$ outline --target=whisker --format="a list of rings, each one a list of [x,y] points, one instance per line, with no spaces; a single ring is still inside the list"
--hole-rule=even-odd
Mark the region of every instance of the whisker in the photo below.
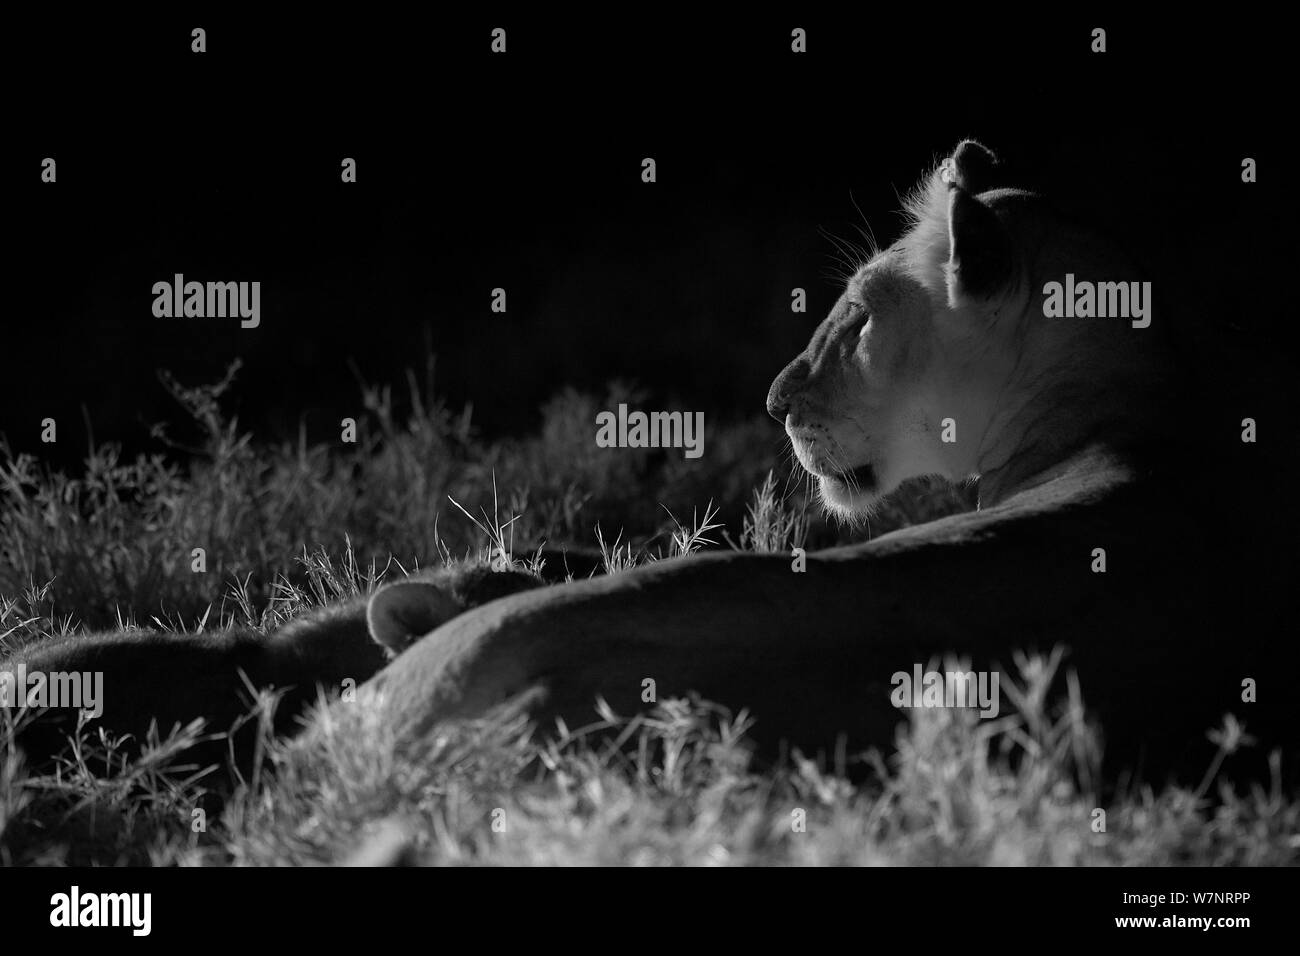
[[[819,231],[835,248],[837,255],[833,256],[833,260],[842,263],[849,271],[850,277],[857,272],[870,257],[865,255],[866,250],[849,240],[835,235],[823,227],[819,227]]]
[[[872,231],[868,220],[850,190],[850,199],[853,206],[862,220],[862,225],[855,227],[867,243],[870,254],[869,258],[874,259],[881,251]]]
[[[856,498],[860,495],[861,490],[856,480],[839,458],[833,453],[827,455],[827,460],[836,476],[847,486],[852,496]],[[834,445],[843,453],[843,448],[833,436],[829,436]]]

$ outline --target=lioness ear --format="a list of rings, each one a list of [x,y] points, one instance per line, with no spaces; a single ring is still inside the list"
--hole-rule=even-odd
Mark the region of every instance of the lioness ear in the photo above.
[[[942,180],[949,185],[958,187],[974,195],[998,186],[999,160],[990,150],[973,140],[964,140],[957,146],[952,155],[941,164],[940,171]]]
[[[371,597],[367,607],[367,626],[372,639],[395,653],[401,652],[415,640],[422,637],[459,613],[463,609],[450,593],[434,584],[420,581],[407,581],[392,584],[382,588]]]
[[[994,298],[1005,288],[1012,275],[1012,249],[1010,237],[992,210],[961,187],[950,189],[948,213],[949,255],[946,271],[949,304],[953,309],[962,305],[985,303]]]

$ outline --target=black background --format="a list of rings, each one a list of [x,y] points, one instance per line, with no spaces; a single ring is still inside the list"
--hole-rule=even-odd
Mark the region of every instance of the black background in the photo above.
[[[156,376],[165,367],[189,384],[216,380],[234,357],[245,363],[227,407],[261,439],[336,437],[339,417],[360,413],[359,380],[396,383],[436,352],[436,391],[457,406],[469,401],[487,434],[519,432],[535,422],[538,403],[565,385],[597,389],[614,377],[640,382],[660,405],[733,415],[760,414],[767,386],[837,296],[834,235],[854,240],[865,219],[883,244],[898,235],[898,196],[964,136],[975,136],[1023,169],[1026,184],[1042,185],[1115,231],[1213,320],[1185,329],[1189,343],[1226,330],[1258,360],[1219,372],[1216,387],[1250,394],[1288,375],[1285,220],[1289,197],[1280,125],[1281,32],[1262,24],[1164,24],[1123,14],[1009,16],[924,8],[819,13],[802,7],[729,17],[634,7],[602,14],[442,16],[415,19],[306,15],[292,22],[191,13],[160,18],[11,22],[7,41],[12,95],[5,177],[11,266],[0,400],[0,432],[11,446],[69,465],[85,454],[85,418],[99,440],[150,449],[147,424],[178,415]],[[234,319],[154,319],[152,285],[179,272],[199,281],[261,280],[262,327],[244,331]],[[59,446],[39,444],[40,419],[60,421]],[[1240,183],[1241,157],[1259,160],[1260,183]],[[789,53],[791,27],[808,29],[809,53]],[[790,314],[790,289],[808,289],[809,314]],[[491,27],[508,29],[508,54],[489,53]],[[1092,26],[1108,28],[1108,53],[1089,52]],[[358,160],[358,184],[338,181],[343,156]],[[191,27],[207,28],[208,53],[190,53]],[[40,183],[42,157],[57,158],[58,183]],[[490,291],[507,289],[509,313],[490,312]],[[659,182],[642,184],[640,161],[655,157]],[[1171,285],[1157,285],[1158,306],[1171,304]]]

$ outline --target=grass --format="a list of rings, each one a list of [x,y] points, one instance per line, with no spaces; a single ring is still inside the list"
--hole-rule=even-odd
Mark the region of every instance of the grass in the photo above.
[[[649,715],[617,715],[595,700],[589,726],[531,729],[517,703],[414,743],[395,740],[369,707],[337,701],[324,705],[310,737],[278,742],[268,733],[275,695],[262,693],[247,718],[262,726],[262,759],[230,788],[226,768],[195,766],[186,754],[209,729],[196,725],[156,735],[136,760],[121,756],[118,742],[84,726],[69,757],[49,773],[31,773],[13,743],[15,714],[0,708],[0,860],[8,864],[307,865],[368,859],[439,864],[840,864],[1275,865],[1300,860],[1300,802],[1283,790],[1276,754],[1268,782],[1234,781],[1232,756],[1252,741],[1230,718],[1209,732],[1219,751],[1200,780],[1158,790],[1140,786],[1101,798],[1097,731],[1084,720],[1083,691],[1052,657],[1021,659],[1004,717],[980,722],[962,710],[910,709],[890,753],[790,755],[773,766],[757,761],[745,733],[754,718],[698,700],[664,701]],[[266,632],[313,608],[371,590],[388,577],[423,563],[472,560],[503,567],[536,564],[542,542],[596,546],[606,574],[719,546],[778,552],[823,546],[969,507],[971,490],[919,482],[862,530],[845,532],[824,521],[794,476],[771,467],[780,450],[767,424],[738,421],[712,435],[709,460],[690,463],[664,453],[599,451],[590,437],[596,410],[638,397],[619,383],[599,398],[566,391],[546,405],[537,434],[493,443],[479,437],[469,419],[410,389],[401,415],[388,389],[365,389],[366,416],[354,446],[260,445],[220,414],[234,371],[223,383],[191,389],[165,378],[198,442],[182,452],[165,429],[157,435],[170,450],[125,461],[111,445],[90,449],[82,474],[68,476],[0,448],[0,650],[80,629],[157,626],[186,632],[238,624]],[[192,572],[193,549],[204,548],[206,573]]]
[[[404,852],[425,863],[568,864],[1143,864],[1197,861],[1220,864],[1269,865],[1293,859],[1300,807],[1258,787],[1242,797],[1227,790],[1217,814],[1205,815],[1204,791],[1138,792],[1108,809],[1106,833],[1092,832],[1096,799],[1077,785],[1081,768],[1070,755],[1089,752],[1075,737],[1089,733],[1072,708],[1056,716],[1020,711],[992,731],[964,712],[921,711],[899,736],[897,755],[862,757],[874,771],[873,783],[857,787],[839,772],[797,754],[779,768],[756,768],[744,739],[749,720],[697,700],[665,701],[652,714],[623,719],[598,705],[587,728],[559,728],[545,745],[532,742],[525,719],[508,707],[482,720],[449,729],[415,750],[404,751],[359,708],[334,708],[320,738],[276,753],[274,783],[236,804],[221,855],[242,863],[332,862],[385,826],[400,832]],[[1019,702],[1043,701],[1054,674],[1050,661],[1025,660]],[[379,740],[379,750],[358,752],[355,739]]]

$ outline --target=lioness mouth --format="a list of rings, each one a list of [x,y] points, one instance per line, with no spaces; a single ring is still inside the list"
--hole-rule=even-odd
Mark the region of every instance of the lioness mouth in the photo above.
[[[870,490],[876,487],[877,481],[874,467],[870,464],[865,464],[850,470],[844,474],[833,476],[831,480],[844,487],[853,487],[859,490]]]

